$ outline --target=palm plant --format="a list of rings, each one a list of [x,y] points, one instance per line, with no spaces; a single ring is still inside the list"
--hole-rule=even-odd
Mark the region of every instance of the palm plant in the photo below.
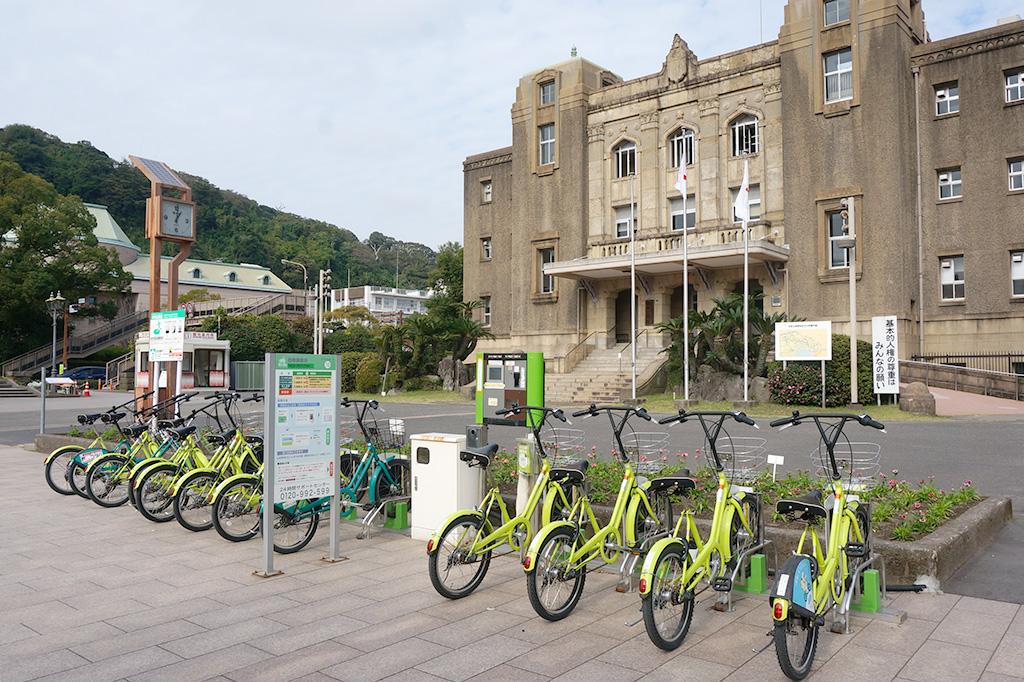
[[[443,338],[450,345],[452,364],[452,385],[456,391],[459,385],[458,376],[458,367],[475,349],[478,341],[485,339],[493,339],[494,335],[479,322],[468,317],[456,317],[449,321]]]

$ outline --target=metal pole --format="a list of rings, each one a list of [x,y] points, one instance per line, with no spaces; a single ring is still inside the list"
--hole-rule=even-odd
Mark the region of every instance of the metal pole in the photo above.
[[[273,563],[274,554],[273,547],[273,520],[276,443],[275,423],[277,390],[274,381],[275,377],[276,353],[269,353],[265,355],[264,380],[265,393],[264,406],[264,424],[265,442],[263,491],[262,500],[262,520],[261,529],[263,537],[264,569],[262,573],[256,572],[263,577],[269,577],[275,574]]]
[[[40,433],[45,433],[46,427],[46,367],[42,367],[40,370]]]
[[[742,223],[744,251],[743,266],[743,385],[743,400],[746,404],[749,400],[749,379],[748,375],[749,355],[749,250],[748,227],[748,219],[744,218]]]
[[[855,242],[848,250],[850,323],[850,386],[851,404],[859,403],[857,375],[857,324],[856,301],[856,247],[855,202],[854,197],[848,197],[849,237]]]
[[[635,170],[631,178],[630,191],[630,240],[631,272],[631,296],[630,300],[631,320],[631,334],[630,338],[631,358],[631,398],[636,400],[636,298],[635,244],[635,204],[634,200],[635,192]]]
[[[822,397],[822,409],[826,408],[826,399],[825,376],[825,362],[823,359],[821,362],[821,375]]]
[[[919,67],[914,67],[912,71],[914,76],[916,155],[916,189],[917,211],[918,267],[918,297],[919,355],[925,355],[925,341],[924,286],[923,259],[924,259],[922,201],[922,183],[921,160],[919,79],[920,73]]]
[[[689,342],[688,309],[689,305],[688,290],[688,228],[685,221],[686,197],[684,197],[684,223],[683,246],[683,325],[684,347],[684,401],[689,401],[689,365],[690,357]]]
[[[56,354],[57,334],[56,330],[57,326],[57,313],[55,310],[51,310],[52,330],[51,364],[50,367],[52,373],[56,374]]]

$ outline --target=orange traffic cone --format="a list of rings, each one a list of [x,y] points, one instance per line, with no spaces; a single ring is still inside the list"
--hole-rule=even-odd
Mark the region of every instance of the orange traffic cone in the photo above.
[[[89,397],[91,396],[90,391],[90,384],[88,380],[85,383],[85,385],[84,390],[82,394],[82,397]]]

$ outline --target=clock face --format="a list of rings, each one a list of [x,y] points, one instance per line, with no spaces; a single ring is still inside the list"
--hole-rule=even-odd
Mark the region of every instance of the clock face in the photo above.
[[[162,199],[160,203],[161,208],[160,225],[160,236],[185,239],[194,239],[193,205],[181,202],[166,199]]]

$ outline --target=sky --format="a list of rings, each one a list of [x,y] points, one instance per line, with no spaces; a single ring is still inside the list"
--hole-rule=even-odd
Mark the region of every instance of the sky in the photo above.
[[[784,0],[564,1],[510,0],[474,1],[434,0],[381,2],[246,0],[151,2],[54,0],[0,0],[0,126],[18,122],[43,129],[67,141],[87,140],[117,160],[132,154],[157,159],[271,206],[345,227],[364,239],[372,230],[433,246],[462,237],[462,161],[468,155],[511,144],[510,108],[520,76],[568,57],[571,49],[627,79],[658,72],[676,32],[701,59],[776,38],[783,14]],[[1024,12],[1021,0],[923,0],[928,28],[933,40],[994,25],[997,18]]]

